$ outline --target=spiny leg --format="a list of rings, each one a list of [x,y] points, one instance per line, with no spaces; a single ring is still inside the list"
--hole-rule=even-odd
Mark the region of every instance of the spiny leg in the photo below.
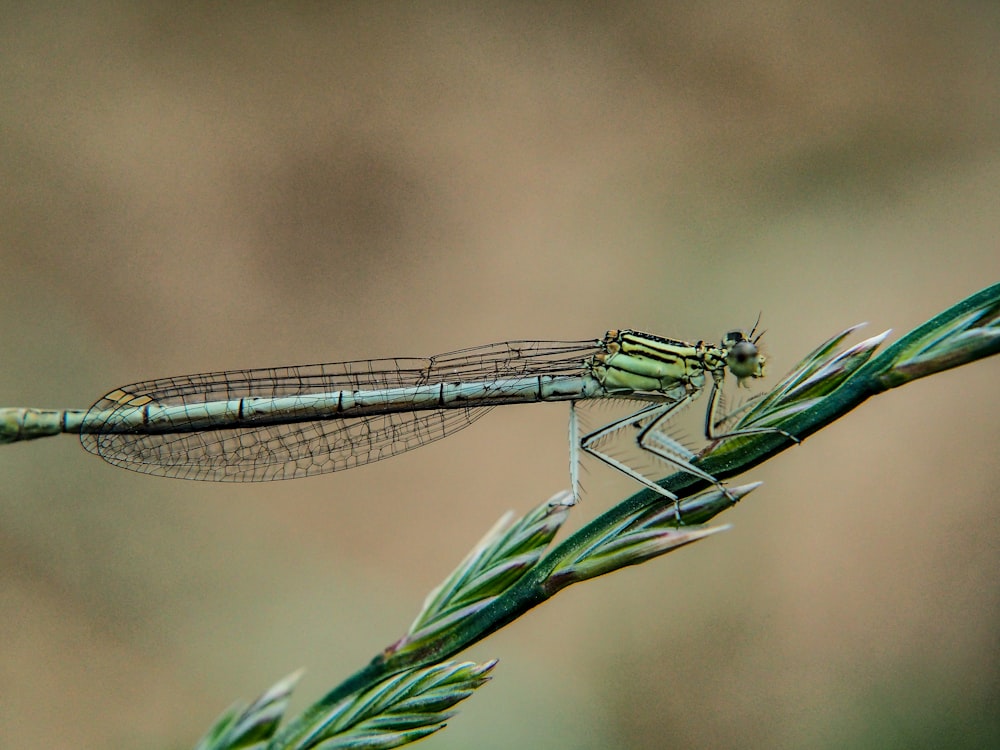
[[[657,415],[641,429],[636,439],[639,448],[655,456],[667,464],[716,486],[721,491],[735,504],[737,498],[716,478],[691,462],[697,455],[658,429],[682,407],[690,404],[693,399],[693,395],[677,403],[674,408]],[[680,522],[679,502],[675,499],[675,515]]]
[[[651,413],[673,404],[654,403],[629,416],[591,432],[581,438],[579,434],[579,424],[576,409],[577,401],[571,401],[569,429],[570,449],[570,470],[572,491],[575,502],[580,500],[579,468],[581,461],[579,452],[581,449],[631,477],[669,499],[676,499],[673,494],[640,475],[623,463],[593,448],[591,444],[603,437],[638,421]]]
[[[735,504],[738,500],[717,478],[690,462],[696,455],[680,443],[658,430],[658,426],[666,421],[669,414],[659,416],[643,428],[637,437],[637,443],[641,449],[654,455],[664,462],[681,471],[692,475],[714,485]],[[675,517],[680,521],[680,511],[678,502],[675,498]]]
[[[657,416],[642,429],[637,439],[640,448],[655,455],[667,463],[683,471],[713,484],[735,503],[737,500],[720,481],[691,462],[694,455],[682,445],[657,429],[674,412],[667,412]],[[716,421],[716,417],[721,400],[724,376],[715,376],[709,404],[706,410],[706,422],[705,433],[707,439],[717,441],[734,437],[773,433],[781,434],[798,443],[798,439],[781,429],[772,427],[748,428],[720,434],[716,433],[715,428],[722,421]]]
[[[621,461],[597,449],[594,444],[600,439],[646,419],[651,419],[656,422],[668,417],[690,402],[690,395],[686,395],[682,398],[673,402],[651,404],[634,413],[589,433],[573,443],[574,448],[571,448],[574,464],[578,463],[576,446],[610,466],[616,469],[665,498],[673,501],[676,507],[678,499],[675,494],[657,484]]]
[[[576,408],[577,401],[570,401],[569,436],[569,453],[571,488],[572,496],[574,505],[580,501],[579,468],[580,461],[579,452],[580,442],[578,437],[579,429]]]

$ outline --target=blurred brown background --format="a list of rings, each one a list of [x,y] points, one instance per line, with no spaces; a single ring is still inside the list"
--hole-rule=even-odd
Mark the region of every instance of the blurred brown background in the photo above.
[[[627,10],[577,3],[482,5],[96,3],[83,12],[55,3],[5,9],[0,27],[0,306],[0,403],[82,408],[113,387],[140,379],[204,370],[436,352],[511,338],[591,338],[620,325],[696,340],[751,324],[761,309],[774,377],[826,336],[860,320],[901,333],[1000,277],[1000,12],[994,3],[908,3],[895,10],[856,3],[631,4]],[[766,485],[724,518],[734,530],[645,566],[572,589],[476,648],[471,658],[501,657],[496,677],[428,748],[986,747],[998,741],[998,361],[986,361],[891,392],[751,474]],[[337,475],[284,483],[226,486],[149,478],[106,466],[68,437],[0,449],[0,747],[187,748],[232,699],[252,697],[293,668],[308,667],[292,708],[300,710],[402,633],[423,597],[506,508],[524,511],[567,484],[564,406],[501,409],[460,435],[393,460]],[[575,526],[633,489],[594,467]]]

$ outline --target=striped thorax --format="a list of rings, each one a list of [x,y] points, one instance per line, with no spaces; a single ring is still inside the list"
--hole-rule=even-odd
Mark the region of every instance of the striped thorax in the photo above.
[[[601,343],[601,351],[594,355],[588,365],[595,377],[609,393],[675,393],[681,389],[690,394],[704,389],[707,372],[717,382],[723,378],[727,368],[736,376],[739,383],[744,384],[747,379],[763,377],[765,360],[758,350],[755,340],[751,340],[743,331],[733,331],[726,334],[720,346],[709,345],[702,341],[693,344],[632,330],[610,330]]]

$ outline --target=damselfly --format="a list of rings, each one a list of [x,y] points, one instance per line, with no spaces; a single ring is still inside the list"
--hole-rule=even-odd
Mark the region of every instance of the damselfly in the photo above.
[[[674,495],[602,448],[604,440],[633,426],[637,447],[675,467],[721,487],[718,481],[691,462],[696,455],[662,431],[667,421],[701,392],[710,376],[713,385],[706,413],[705,435],[711,440],[774,431],[765,427],[717,434],[717,413],[727,368],[741,383],[764,375],[765,357],[759,353],[754,333],[728,332],[720,345],[692,344],[631,330],[610,330],[602,339],[585,341],[513,341],[466,349],[421,359],[399,358],[210,373],[146,381],[115,389],[87,410],[0,409],[0,443],[66,433],[78,433],[85,448],[115,465],[153,475],[216,481],[266,481],[314,475],[363,465],[430,443],[467,426],[497,405],[554,401],[570,402],[570,462],[573,493],[579,497],[579,452],[590,454],[672,500]],[[575,405],[595,398],[639,402],[640,409],[599,429],[580,435]]]

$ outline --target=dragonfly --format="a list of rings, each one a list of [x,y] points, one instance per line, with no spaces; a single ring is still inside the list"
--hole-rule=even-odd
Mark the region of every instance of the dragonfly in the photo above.
[[[705,423],[705,437],[715,440],[776,431],[772,428],[749,428],[719,434],[718,412],[727,370],[741,385],[764,376],[766,358],[759,350],[756,324],[749,334],[739,330],[728,332],[718,346],[701,341],[690,343],[628,329],[609,330],[602,338],[582,341],[511,341],[464,349],[425,358],[395,358],[216,372],[151,380],[116,388],[86,410],[0,408],[0,444],[64,433],[78,434],[84,447],[113,465],[152,475],[224,482],[255,482],[311,476],[361,466],[426,445],[466,427],[497,406],[522,403],[570,402],[570,470],[573,498],[580,498],[580,454],[589,454],[670,500],[677,497],[605,448],[609,439],[635,428],[632,440],[641,451],[726,491],[720,482],[693,463],[696,455],[664,432],[668,422],[712,383]],[[581,435],[576,407],[597,399],[617,400],[639,406],[626,416]]]

